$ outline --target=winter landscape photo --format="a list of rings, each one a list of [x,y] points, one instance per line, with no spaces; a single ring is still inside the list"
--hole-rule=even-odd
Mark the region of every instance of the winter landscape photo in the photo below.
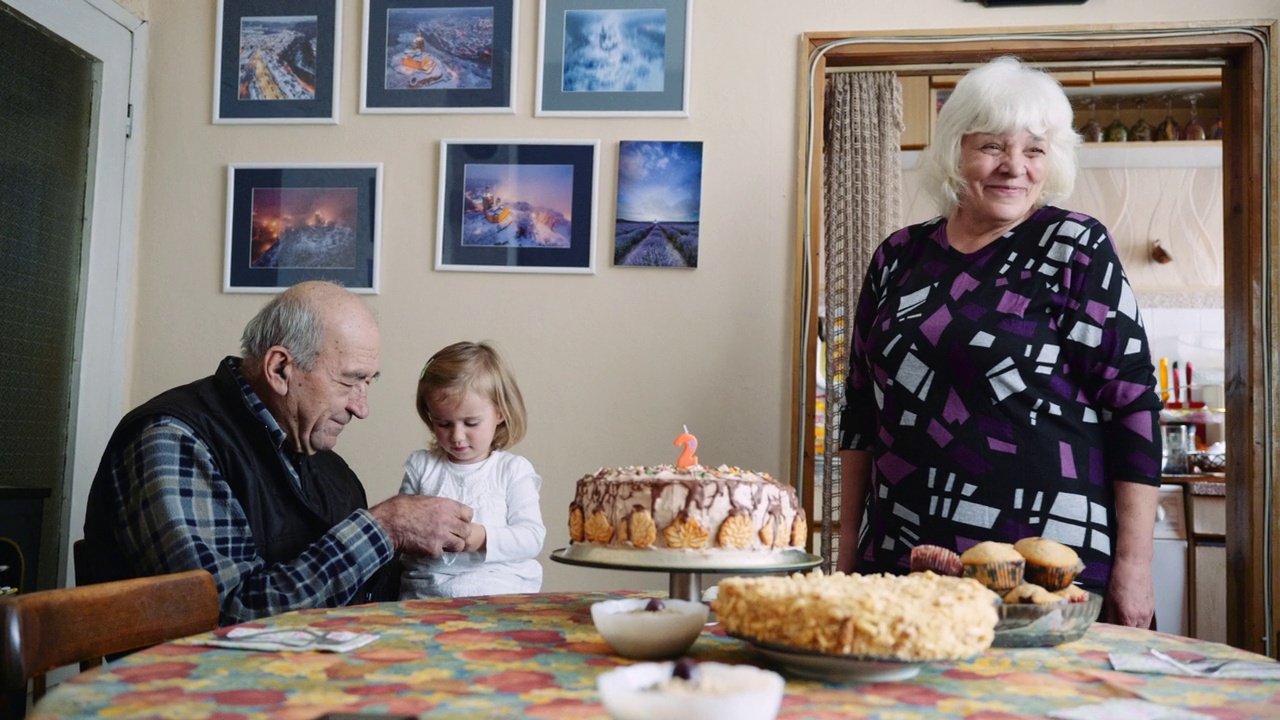
[[[623,266],[683,267],[696,268],[698,263],[702,154],[702,142],[621,141],[620,146],[614,264]]]
[[[546,164],[496,164],[470,163],[465,166],[463,188],[462,246],[560,248],[571,247],[574,176],[574,165]]]
[[[237,96],[239,100],[314,100],[316,92],[318,16],[262,16],[241,18],[238,67],[239,73]]]
[[[490,7],[395,8],[386,11],[386,67],[384,75],[385,90],[488,89],[493,88],[494,34],[494,8]]]
[[[357,226],[359,194],[355,187],[316,188],[254,188],[252,195],[251,267],[258,268],[350,269],[356,267],[358,252]]]
[[[629,10],[569,10],[564,13],[564,43],[562,91],[567,92],[660,92],[664,91],[667,14],[665,9],[633,9]]]

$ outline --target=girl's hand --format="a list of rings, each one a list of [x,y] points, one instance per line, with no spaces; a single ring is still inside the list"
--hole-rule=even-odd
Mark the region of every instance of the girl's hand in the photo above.
[[[484,550],[486,545],[487,535],[486,531],[483,525],[472,522],[470,527],[466,542],[465,550],[472,552]]]

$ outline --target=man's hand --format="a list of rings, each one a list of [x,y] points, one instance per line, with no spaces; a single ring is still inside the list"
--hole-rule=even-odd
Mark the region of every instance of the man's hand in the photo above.
[[[433,559],[439,558],[444,552],[458,552],[464,549],[471,532],[472,508],[447,498],[430,496],[396,495],[370,509],[371,514],[389,534],[396,550]]]

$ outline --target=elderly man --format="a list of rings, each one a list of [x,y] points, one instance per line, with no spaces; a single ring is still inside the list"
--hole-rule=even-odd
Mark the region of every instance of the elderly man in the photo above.
[[[293,287],[271,300],[247,325],[242,336],[242,358],[226,357],[213,376],[164,392],[123,417],[108,444],[90,491],[84,532],[95,579],[105,580],[204,568],[214,575],[221,601],[221,624],[231,624],[290,610],[395,598],[393,559],[397,551],[432,557],[464,548],[472,509],[445,498],[398,495],[369,509],[361,483],[333,448],[347,422],[368,416],[368,386],[377,378],[380,338],[376,321],[363,301],[341,287],[327,282],[306,282]]]

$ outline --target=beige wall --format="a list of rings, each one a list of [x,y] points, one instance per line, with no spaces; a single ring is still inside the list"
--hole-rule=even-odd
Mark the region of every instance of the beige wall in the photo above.
[[[416,374],[429,353],[457,339],[494,339],[510,356],[530,409],[530,434],[517,448],[542,473],[546,552],[565,545],[567,508],[576,478],[601,466],[675,461],[674,439],[683,424],[699,437],[703,463],[730,463],[787,476],[791,358],[798,40],[803,31],[1064,25],[1280,17],[1275,0],[1164,0],[1155,19],[1151,4],[1124,0],[1092,0],[1081,6],[991,9],[962,0],[900,0],[891,3],[845,0],[696,0],[693,24],[691,118],[533,118],[539,2],[520,2],[515,115],[362,115],[358,113],[362,2],[344,0],[339,125],[212,125],[211,120],[215,11],[213,0],[119,0],[150,23],[140,234],[128,396],[131,406],[168,387],[210,373],[223,355],[236,353],[240,328],[266,296],[222,294],[226,165],[233,162],[384,162],[382,292],[369,298],[383,325],[382,379],[372,391],[373,416],[348,428],[338,446],[377,501],[397,491],[402,460],[425,439],[411,401]],[[600,139],[601,145],[595,274],[591,276],[434,272],[437,164],[440,138]],[[625,139],[696,140],[705,142],[700,267],[693,271],[613,268],[610,249],[618,142]],[[546,590],[666,586],[666,576],[582,569],[546,562]]]

